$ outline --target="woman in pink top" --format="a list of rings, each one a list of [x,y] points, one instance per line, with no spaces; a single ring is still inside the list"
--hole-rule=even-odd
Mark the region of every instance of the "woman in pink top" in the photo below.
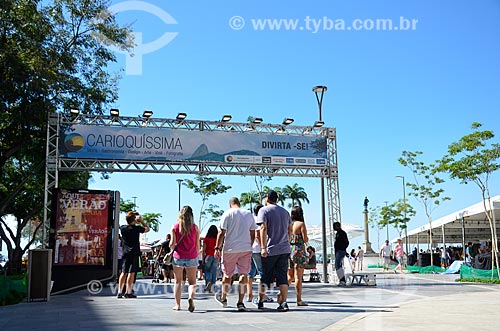
[[[401,239],[398,239],[394,249],[393,257],[398,261],[398,264],[394,270],[395,273],[397,273],[396,269],[399,268],[399,269],[402,274],[402,268],[404,253]]]
[[[200,235],[198,227],[194,222],[193,212],[191,206],[185,206],[180,209],[177,223],[173,227],[171,231],[171,237],[170,247],[174,250],[173,257],[173,266],[175,279],[174,290],[176,304],[172,310],[180,310],[180,302],[183,277],[183,270],[185,269],[189,286],[188,305],[188,311],[193,312],[195,308],[194,303],[194,298],[196,287],[196,274],[198,263],[198,253],[200,249],[200,243],[199,239]]]

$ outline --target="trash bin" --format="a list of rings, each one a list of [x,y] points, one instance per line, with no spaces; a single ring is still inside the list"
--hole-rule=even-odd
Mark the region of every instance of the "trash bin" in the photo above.
[[[29,251],[28,260],[28,302],[37,301],[49,301],[50,297],[51,283],[52,249],[35,249]]]

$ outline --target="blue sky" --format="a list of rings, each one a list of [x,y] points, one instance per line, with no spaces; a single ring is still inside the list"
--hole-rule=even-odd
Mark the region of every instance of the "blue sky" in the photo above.
[[[179,112],[186,112],[190,119],[218,120],[225,114],[232,114],[233,121],[244,122],[248,116],[262,117],[266,123],[281,123],[284,117],[293,117],[296,125],[311,125],[318,117],[317,103],[311,88],[316,85],[328,85],[323,104],[324,125],[337,128],[339,175],[342,222],[362,225],[363,198],[368,195],[371,207],[393,202],[402,197],[402,182],[395,175],[402,175],[411,182],[411,173],[396,162],[403,150],[424,151],[423,161],[429,162],[441,157],[450,143],[469,133],[472,121],[482,122],[485,128],[500,134],[500,44],[497,39],[500,28],[500,2],[496,0],[473,1],[465,0],[359,0],[343,1],[319,0],[312,3],[304,1],[167,1],[153,0],[134,2],[116,0],[112,4],[143,9],[119,12],[120,23],[131,23],[133,31],[142,33],[142,44],[151,43],[165,33],[177,33],[171,42],[148,54],[142,54],[142,66],[127,69],[143,72],[134,76],[123,71],[117,106],[123,115],[135,116],[147,109],[154,110],[154,117],[173,118]],[[165,235],[176,220],[178,187],[176,180],[194,176],[160,174],[152,175],[114,173],[109,181],[94,181],[90,188],[118,190],[126,200],[136,195],[140,212],[158,212],[162,214],[160,233],[149,235],[148,239],[157,239]],[[452,198],[433,213],[435,219],[480,201],[480,192],[473,184],[463,185],[448,180],[444,187],[447,196]],[[354,30],[327,30],[329,20],[344,20],[348,27],[353,20],[391,19],[398,25],[401,18],[418,21],[415,30],[398,31]],[[304,205],[307,224],[320,224],[320,179],[276,178],[269,186],[281,186],[296,183],[305,188],[312,203]],[[253,178],[218,176],[234,189],[209,201],[225,208],[230,197],[255,189]],[[258,19],[295,19],[298,23],[296,31],[253,29],[252,21]],[[201,202],[198,196],[182,187],[182,204],[192,205],[198,217]],[[428,222],[417,200],[409,199],[417,213],[408,227],[412,229]],[[492,195],[500,194],[500,173],[491,178],[490,187]],[[234,16],[240,16],[246,23],[239,31],[230,27]],[[126,66],[124,54],[118,54],[119,63],[109,68],[115,71]],[[307,30],[306,19],[321,23],[319,31]],[[178,24],[167,24],[159,18],[163,12],[168,13]],[[371,242],[376,247],[376,234],[371,232]],[[154,15],[143,8],[156,7]],[[352,246],[360,244],[362,240],[354,240]],[[391,229],[391,238],[397,234]]]
[[[395,175],[402,175],[411,182],[411,173],[396,162],[403,150],[424,151],[423,161],[430,162],[442,156],[450,143],[470,132],[470,124],[475,121],[483,123],[483,127],[500,134],[500,47],[498,41],[500,26],[500,2],[489,0],[479,2],[414,0],[404,1],[317,1],[312,4],[302,1],[271,2],[267,1],[148,1],[143,4],[155,6],[170,15],[178,24],[167,24],[151,13],[135,10],[118,13],[119,21],[131,23],[133,31],[142,33],[142,43],[150,43],[167,32],[178,34],[167,45],[142,57],[142,75],[129,75],[123,72],[117,106],[123,114],[135,116],[145,109],[154,110],[154,117],[173,118],[179,112],[186,112],[191,119],[219,120],[223,114],[232,114],[233,121],[244,122],[248,116],[262,117],[266,123],[281,123],[284,117],[293,117],[296,125],[311,125],[318,117],[317,103],[311,88],[316,85],[328,85],[323,104],[323,119],[326,125],[337,129],[340,195],[343,222],[362,225],[363,197],[368,196],[371,206],[383,206],[385,201],[393,202],[402,197],[402,182]],[[160,174],[156,175],[114,173],[107,182],[95,181],[93,188],[119,190],[125,199],[135,196],[141,212],[159,212],[163,215],[160,233],[149,235],[151,239],[162,237],[176,220],[178,187],[176,180],[193,176]],[[355,19],[391,19],[398,25],[401,17],[418,20],[415,31],[335,30],[320,29],[315,33],[306,29],[305,21],[314,19],[327,28],[328,20],[345,20],[347,26]],[[480,200],[480,192],[473,184],[465,185],[448,181],[443,187],[451,199],[432,213],[436,219]],[[276,178],[269,185],[276,186],[297,183],[305,188],[312,202],[304,206],[308,224],[320,224],[320,179]],[[255,189],[253,178],[218,176],[234,189],[210,201],[226,209],[229,197]],[[297,19],[302,30],[254,30],[251,19]],[[200,198],[183,186],[180,202],[194,206],[195,214],[199,216]],[[410,199],[417,212],[409,227],[414,228],[427,222],[422,209],[416,200]],[[239,15],[246,23],[240,30],[231,29],[230,19]],[[491,179],[491,195],[499,194],[500,173]],[[125,68],[125,55],[118,54],[119,67]],[[377,247],[376,234],[371,232],[371,242]],[[112,3],[126,5],[127,1],[116,1]],[[391,229],[391,238],[397,233]]]

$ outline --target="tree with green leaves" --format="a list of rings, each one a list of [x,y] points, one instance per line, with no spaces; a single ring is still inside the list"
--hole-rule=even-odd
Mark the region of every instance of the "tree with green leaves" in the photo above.
[[[268,186],[264,186],[264,192],[266,193],[270,190],[274,190],[277,194],[278,196],[277,203],[280,203],[283,207],[287,198],[283,191],[284,190],[280,187],[277,187],[271,188]]]
[[[399,237],[402,237],[403,230],[407,229],[407,224],[410,220],[416,213],[412,206],[407,203],[402,200],[404,199],[399,199],[399,200],[389,205],[382,208],[381,213],[383,222],[384,223],[380,225],[391,225],[398,231]]]
[[[418,157],[424,154],[420,151],[412,152],[410,151],[403,151],[401,156],[398,160],[400,164],[410,169],[412,172],[414,183],[410,182],[406,184],[410,189],[409,195],[414,196],[416,200],[420,202],[423,208],[429,223],[429,243],[432,252],[433,241],[432,234],[432,213],[441,203],[450,199],[449,197],[443,196],[444,192],[443,188],[438,188],[444,181],[436,175],[436,171],[437,165],[433,164],[426,165],[423,161],[419,161]],[[431,252],[430,257],[431,265],[433,268],[433,255]]]
[[[241,207],[242,206],[250,205],[250,209],[253,210],[253,208],[252,204],[256,204],[261,203],[262,199],[260,197],[259,193],[255,191],[250,191],[252,192],[245,192],[241,193],[240,198]]]
[[[117,99],[117,75],[108,73],[107,68],[108,64],[116,61],[115,55],[105,46],[113,45],[124,51],[132,47],[130,28],[119,26],[112,14],[107,10],[110,0],[11,0],[2,2],[0,14],[0,103],[0,237],[7,247],[9,258],[9,272],[19,273],[23,254],[38,238],[37,234],[43,225],[39,222],[29,243],[21,247],[21,239],[24,228],[34,221],[43,219],[46,145],[48,113],[69,112],[70,108],[78,107],[83,113],[100,113]],[[87,188],[90,175],[85,173],[59,173],[59,188]],[[14,225],[8,225],[6,219],[14,219]],[[66,185],[64,181],[76,183],[78,185]]]
[[[141,213],[142,218],[146,223],[154,232],[158,232],[159,230],[159,225],[162,223],[158,220],[162,217],[161,213]],[[129,211],[137,211],[138,207],[133,201],[129,200],[123,200],[121,197],[120,206],[120,212],[126,213]]]
[[[377,249],[380,249],[381,246],[380,241],[380,232],[383,228],[384,227],[381,223],[381,209],[380,205],[375,207],[371,207],[369,210],[368,223],[371,228],[376,229],[377,229]]]
[[[287,184],[282,190],[282,192],[285,198],[293,200],[292,201],[290,205],[289,203],[289,207],[294,207],[295,205],[302,206],[302,202],[306,202],[309,203],[309,200],[304,188],[297,185],[299,184],[295,183],[291,186]]]
[[[470,126],[473,132],[464,136],[457,141],[448,146],[448,152],[440,161],[437,171],[448,173],[451,179],[458,179],[461,183],[466,184],[472,182],[476,184],[481,192],[484,210],[489,223],[492,239],[492,278],[496,264],[498,275],[500,278],[500,273],[498,253],[498,240],[496,228],[496,219],[492,207],[490,191],[488,186],[489,180],[493,174],[500,169],[500,144],[490,142],[494,137],[493,131],[487,130],[479,131],[483,124],[475,122]]]
[[[203,217],[205,214],[205,205],[209,198],[218,194],[222,194],[231,189],[231,186],[227,186],[223,185],[221,180],[216,177],[211,177],[207,175],[197,175],[194,181],[189,179],[184,179],[183,184],[185,186],[201,196],[202,200],[200,211],[199,224],[200,232],[203,228]]]
[[[202,217],[207,222],[204,222],[203,227],[204,228],[200,228],[200,231],[203,231],[206,226],[211,223],[220,221],[220,219],[224,212],[218,205],[214,204],[209,204],[207,208],[201,213]]]

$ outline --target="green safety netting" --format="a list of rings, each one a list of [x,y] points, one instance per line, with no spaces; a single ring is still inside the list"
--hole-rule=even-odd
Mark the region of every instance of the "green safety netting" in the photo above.
[[[446,269],[441,267],[435,266],[430,266],[422,267],[418,266],[414,265],[416,266],[408,266],[407,269],[410,273],[430,274],[435,273],[441,273],[445,271]]]
[[[19,279],[19,277],[12,277],[0,276],[0,306],[16,304],[23,300],[27,294],[27,286],[26,277]]]
[[[368,268],[383,268],[383,265],[381,264],[368,264]],[[391,269],[393,269],[397,266],[395,265],[389,265],[390,270]]]
[[[496,267],[493,273],[493,278],[492,275],[492,270],[475,269],[466,265],[462,265],[460,269],[460,279],[463,280],[474,280],[472,279],[478,280],[476,279],[483,280],[493,280],[491,279],[497,280],[499,279],[497,270]]]

